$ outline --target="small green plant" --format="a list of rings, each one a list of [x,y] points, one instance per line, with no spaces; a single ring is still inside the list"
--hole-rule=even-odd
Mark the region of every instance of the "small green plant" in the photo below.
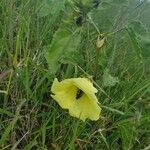
[[[59,150],[90,149],[98,150],[113,149],[117,150],[142,149],[149,149],[150,141],[150,116],[149,112],[150,86],[150,19],[150,2],[146,0],[66,0],[1,0],[0,3],[0,100],[0,150],[11,149],[31,150],[38,149],[48,150],[51,149]],[[84,122],[76,118],[69,116],[67,111],[65,111],[52,99],[50,91],[55,77],[60,81],[71,78],[86,78],[90,79],[98,91],[96,96],[101,105],[101,117],[96,121],[87,120]],[[82,95],[81,91],[78,91],[77,99]]]

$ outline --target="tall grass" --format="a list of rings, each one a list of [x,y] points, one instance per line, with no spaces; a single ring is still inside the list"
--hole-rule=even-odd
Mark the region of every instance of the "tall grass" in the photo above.
[[[0,149],[21,149],[25,150],[36,149],[51,149],[60,150],[87,149],[103,150],[108,149],[121,149],[125,150],[132,149],[149,149],[150,145],[150,116],[149,112],[150,104],[150,79],[149,75],[150,71],[150,16],[149,12],[150,8],[150,4],[148,1],[128,0],[123,1],[111,0],[100,1],[84,0],[79,1],[71,0],[26,0],[1,0],[0,3],[0,99]],[[99,91],[97,95],[102,108],[101,118],[96,123],[89,120],[83,122],[68,115],[67,110],[62,110],[50,96],[50,88],[54,78],[56,77],[60,80],[79,76],[92,78],[95,86]],[[104,39],[104,43],[99,49],[96,45],[98,37]]]

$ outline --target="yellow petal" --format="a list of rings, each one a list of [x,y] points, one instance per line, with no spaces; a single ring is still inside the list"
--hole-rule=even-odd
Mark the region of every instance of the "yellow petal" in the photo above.
[[[85,92],[83,93],[86,93],[89,97],[90,98],[98,102],[97,97],[96,99],[95,93],[97,93],[97,89],[93,86],[92,82],[91,82],[86,78],[73,78],[72,80],[75,85],[80,89],[83,91]]]
[[[54,95],[51,95],[53,99],[55,99],[62,108],[69,109],[69,108],[74,106],[74,104],[76,101],[75,97],[76,91],[76,87],[75,86],[71,86],[69,89],[65,89],[65,90],[54,93]]]
[[[65,90],[65,91],[68,90],[69,87],[73,85],[71,80],[69,79],[64,80],[60,82],[59,82],[57,78],[55,78],[51,88],[51,91],[56,94],[57,93],[61,92]]]
[[[92,120],[98,120],[100,116],[101,109],[94,99],[88,99],[90,98],[86,95],[85,95],[82,97],[78,100],[77,99],[75,104],[74,102],[74,107],[70,108],[69,111],[70,115],[81,119],[81,120],[85,121],[86,118],[88,118]]]
[[[72,80],[75,85],[80,89],[86,93],[97,93],[97,89],[93,86],[92,82],[91,82],[86,78],[73,78]]]
[[[94,94],[98,91],[97,90],[90,81],[86,78],[73,78],[71,79],[66,79],[60,82],[56,79],[54,81],[51,90],[53,93],[54,94],[50,96],[52,96],[54,100],[56,100],[61,107],[69,110],[70,115],[81,119],[81,120],[85,121],[86,118],[88,118],[92,120],[98,120],[100,116],[101,108],[99,107],[97,98]],[[81,90],[83,91],[83,95],[80,96],[82,97],[77,98],[77,94],[79,90]]]

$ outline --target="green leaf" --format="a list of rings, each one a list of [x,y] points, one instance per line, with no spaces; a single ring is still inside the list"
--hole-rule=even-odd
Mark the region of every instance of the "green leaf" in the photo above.
[[[127,28],[127,31],[131,41],[131,44],[139,60],[143,59],[142,58],[142,54],[141,56],[142,53],[141,48],[138,42],[137,37],[133,29],[131,28]]]
[[[50,45],[46,50],[45,55],[47,62],[49,66],[50,72],[53,74],[55,74],[61,63],[60,62],[63,58],[67,59],[65,57],[68,52],[72,52],[77,50],[76,49],[80,42],[80,35],[78,35],[78,33],[73,34],[72,32],[64,28],[59,28],[57,32],[55,33],[52,41]]]
[[[127,4],[128,2],[128,0],[113,0],[114,3],[119,5],[123,4]]]
[[[143,57],[150,57],[150,50],[149,52],[150,46],[150,37],[148,35],[148,31],[147,29],[142,22],[138,21],[132,21],[130,25],[128,26],[131,27],[133,29],[136,35],[136,39],[138,43],[139,44],[141,49],[141,53]]]
[[[56,0],[58,1],[54,0],[44,0],[42,3],[40,0],[41,5],[39,11],[39,16],[42,17],[49,15],[55,15],[59,14],[60,11],[64,9],[65,0]]]
[[[135,21],[133,21],[129,24],[129,28],[130,26],[137,34],[141,35],[146,36],[148,32],[142,22],[134,20]]]
[[[112,74],[110,74],[108,69],[106,68],[103,75],[103,83],[105,87],[109,86],[113,86],[117,84],[118,82],[119,84],[119,80],[118,77],[114,77],[110,75]]]

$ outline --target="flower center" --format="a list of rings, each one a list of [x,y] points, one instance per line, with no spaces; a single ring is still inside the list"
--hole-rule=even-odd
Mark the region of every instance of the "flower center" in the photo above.
[[[77,100],[83,96],[84,94],[84,92],[80,89],[78,89],[76,94],[76,98]]]

